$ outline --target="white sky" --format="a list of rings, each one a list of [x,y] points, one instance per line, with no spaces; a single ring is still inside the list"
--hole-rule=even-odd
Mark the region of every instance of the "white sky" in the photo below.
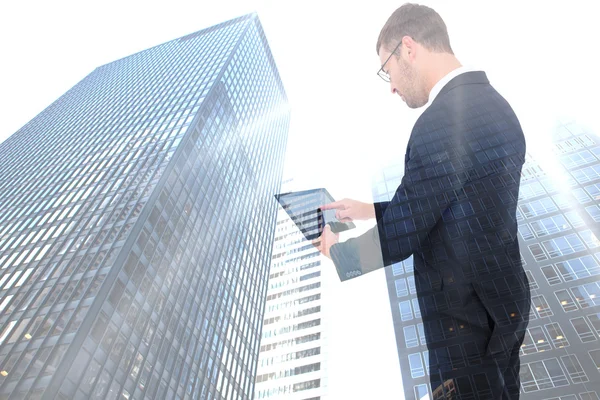
[[[172,0],[168,2],[110,0],[101,2],[56,1],[1,2],[0,10],[0,142],[12,134],[97,67],[133,53],[249,12],[258,11],[287,92],[292,112],[286,174],[302,189],[324,186],[337,198],[348,197],[371,201],[371,178],[380,166],[404,156],[405,145],[413,123],[421,111],[409,110],[398,96],[391,96],[388,85],[375,76],[380,64],[374,46],[380,29],[388,17],[402,2],[390,1],[315,1],[236,0],[214,2]],[[600,39],[600,30],[590,1],[548,2],[508,0],[493,1],[423,1],[438,11],[446,22],[455,54],[465,64],[485,70],[491,82],[511,104],[520,118],[528,139],[528,150],[536,154],[550,134],[548,130],[560,115],[570,115],[599,132],[598,101],[600,64],[594,40]],[[352,346],[351,353],[341,345],[331,351],[331,357],[344,355],[343,362],[333,362],[329,365],[331,393],[334,398],[399,399],[401,392],[384,270],[381,270],[330,289],[340,298],[335,329],[343,345]]]

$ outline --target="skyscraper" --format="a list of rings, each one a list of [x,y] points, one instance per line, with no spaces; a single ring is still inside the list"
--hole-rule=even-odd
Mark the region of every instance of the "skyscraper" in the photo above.
[[[199,31],[99,67],[0,145],[0,398],[198,398],[250,399],[252,395],[277,208],[273,195],[279,191],[289,118],[286,95],[257,15],[251,14]]]
[[[280,399],[315,400],[327,398],[327,326],[323,311],[326,284],[321,273],[322,266],[320,253],[305,237],[285,211],[281,207],[278,217],[264,318],[255,390],[255,399]]]
[[[600,393],[600,267],[600,139],[571,120],[559,125],[552,136],[552,155],[543,162],[528,154],[522,173],[517,216],[521,256],[531,288],[532,305],[527,333],[520,351],[521,363],[521,391],[523,399],[582,400],[599,400]],[[438,398],[428,385],[428,356],[414,280],[412,257],[385,270],[404,385],[407,399]],[[403,172],[400,164],[388,167],[375,181],[374,201],[388,200],[399,184]],[[511,287],[497,287],[499,294]]]

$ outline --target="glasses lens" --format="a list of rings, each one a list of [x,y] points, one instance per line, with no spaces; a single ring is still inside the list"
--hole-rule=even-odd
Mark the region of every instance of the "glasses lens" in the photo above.
[[[382,69],[381,68],[378,72],[378,74],[381,78],[382,79],[387,82],[390,82],[390,78],[388,74]]]

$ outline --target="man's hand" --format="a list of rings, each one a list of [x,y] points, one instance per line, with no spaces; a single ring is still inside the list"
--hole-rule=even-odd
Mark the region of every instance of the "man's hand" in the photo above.
[[[366,203],[350,199],[342,199],[342,200],[327,204],[320,207],[323,210],[336,209],[336,218],[341,222],[350,222],[354,220],[367,220],[375,217],[375,212],[374,205],[370,203]]]
[[[332,232],[330,226],[326,225],[320,237],[312,241],[312,243],[322,254],[331,259],[330,252],[330,247],[339,242],[339,234]]]

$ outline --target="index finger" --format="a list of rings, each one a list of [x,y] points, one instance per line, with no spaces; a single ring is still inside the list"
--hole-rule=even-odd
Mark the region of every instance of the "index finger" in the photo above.
[[[335,209],[342,208],[343,206],[342,202],[338,201],[330,203],[321,206],[318,208],[321,208],[323,210]]]

